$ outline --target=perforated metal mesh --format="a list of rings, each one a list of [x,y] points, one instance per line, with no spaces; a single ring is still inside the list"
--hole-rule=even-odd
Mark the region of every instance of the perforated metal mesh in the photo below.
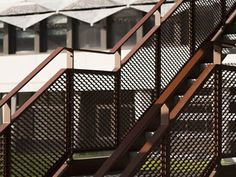
[[[61,158],[66,152],[66,98],[66,74],[64,74],[51,86],[31,105],[23,112],[11,126],[11,160],[11,176],[45,176],[52,167],[61,160]]]
[[[129,131],[136,123],[140,119],[143,114],[151,105],[157,95],[157,90],[158,84],[156,80],[157,74],[157,42],[157,34],[153,34],[153,36],[145,42],[143,46],[139,49],[121,69],[121,81],[120,104],[120,123],[119,121],[120,129],[120,139],[123,139]]]
[[[113,148],[116,146],[117,140],[117,108],[115,84],[115,76],[113,73],[105,72],[97,72],[75,71],[73,79],[74,81],[74,92],[73,111],[74,109],[73,118],[73,147],[76,151],[83,150],[103,150]]]
[[[161,26],[161,88],[163,91],[166,87],[180,70],[190,57],[190,39],[189,41],[190,33],[190,18],[190,11],[187,9],[190,9],[190,2],[188,1],[184,1],[175,11]]]
[[[146,159],[142,166],[138,171],[135,176],[138,177],[150,177],[148,176],[157,177],[161,177],[162,172],[161,159],[160,151],[160,147],[156,147],[156,149],[149,154]]]
[[[216,150],[217,141],[215,140],[213,126],[214,128],[214,118],[215,116],[213,106],[214,108],[214,75],[212,75],[200,90],[190,101],[187,105],[183,112],[178,116],[176,120],[173,120],[170,131],[170,144],[171,172],[171,176],[179,177],[184,176],[189,176],[193,177],[204,176],[208,172],[208,168],[212,166],[212,162],[214,165],[216,159],[215,148]]]
[[[195,3],[196,10],[195,11],[195,19],[196,17],[195,24],[195,31],[196,45],[196,49],[208,38],[220,23],[222,18],[221,9],[221,0],[210,1],[200,0],[196,0]]]
[[[227,14],[232,8],[232,6],[233,8],[236,2],[235,0],[225,0],[226,2],[226,8]]]
[[[5,162],[5,154],[6,156],[5,151],[5,140],[4,136],[0,136],[0,176],[4,176]]]
[[[223,155],[228,156],[235,157],[236,155],[236,104],[236,70],[223,70],[222,75],[223,76],[222,83],[222,147]]]

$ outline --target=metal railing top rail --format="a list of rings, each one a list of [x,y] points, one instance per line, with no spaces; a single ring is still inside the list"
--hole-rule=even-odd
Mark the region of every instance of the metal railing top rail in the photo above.
[[[64,50],[71,52],[75,51],[88,52],[106,54],[113,54],[120,49],[123,44],[152,16],[161,6],[166,0],[160,0],[132,29],[109,51],[108,52],[104,51],[93,50],[81,49],[73,49],[64,47],[60,47],[54,50],[50,55],[25,78],[4,97],[0,100],[0,107],[1,107],[5,104],[22,88],[29,82],[44,68],[59,54]],[[126,59],[123,59],[127,61],[129,56],[136,52],[138,49],[143,43],[148,36],[148,33],[145,38],[144,36],[141,41],[137,43],[125,58]],[[174,7],[168,12],[169,16],[174,11]],[[167,19],[167,15],[164,16],[163,19]],[[184,0],[180,0],[176,2],[181,2]]]
[[[56,74],[41,87],[38,91],[23,104],[12,116],[11,118],[11,122],[9,123],[5,123],[0,125],[0,137],[8,127],[14,123],[14,122],[26,109],[28,107],[32,104],[33,104],[36,99],[43,93],[58,79],[67,69],[60,69]]]
[[[1,107],[5,104],[21,89],[28,83],[43,69],[58,55],[64,50],[71,52],[73,52],[73,49],[62,47],[54,50],[43,62],[39,65],[29,74],[16,86],[5,96],[0,100],[0,107]]]

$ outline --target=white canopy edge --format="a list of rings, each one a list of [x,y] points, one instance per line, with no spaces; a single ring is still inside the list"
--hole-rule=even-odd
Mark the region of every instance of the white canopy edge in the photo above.
[[[62,14],[66,16],[70,17],[83,21],[92,25],[97,22],[113,14],[126,8],[128,8],[125,6],[123,7],[112,8],[104,9],[87,10],[79,11],[70,11],[60,12],[60,14]]]
[[[0,17],[0,21],[16,26],[25,30],[27,28],[47,18],[51,16],[56,13],[52,12],[54,13],[37,14],[32,15],[16,16]]]
[[[153,5],[131,5],[130,7],[134,9],[142,11],[147,13],[155,6]],[[170,3],[166,4],[163,4],[161,7],[161,15],[164,16],[170,9],[174,4],[175,3]]]
[[[148,12],[152,9],[154,5],[131,5],[130,7],[134,9],[139,10],[144,12]]]

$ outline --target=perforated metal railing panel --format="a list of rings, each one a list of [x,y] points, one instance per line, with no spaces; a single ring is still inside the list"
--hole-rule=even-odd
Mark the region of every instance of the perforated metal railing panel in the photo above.
[[[221,0],[208,1],[202,0],[196,0],[195,3],[195,19],[196,17],[195,24],[195,32],[196,46],[196,50],[202,43],[202,42],[206,40],[212,33],[220,23],[222,18],[221,9]]]
[[[215,166],[216,160],[216,156],[215,151],[218,144],[215,138],[214,128],[216,121],[214,120],[215,116],[214,109],[213,110],[214,104],[214,73],[211,76],[200,90],[195,94],[181,114],[177,118],[171,122],[170,137],[170,141],[171,175],[176,177],[187,176],[195,177],[202,176],[206,175],[209,171],[209,167]]]
[[[98,150],[113,149],[117,144],[117,128],[118,124],[117,115],[117,97],[118,95],[116,87],[116,78],[114,73],[110,72],[106,72],[86,71],[78,70],[73,73],[74,86],[73,87],[73,98],[74,96],[73,105],[73,138],[72,143],[73,148],[77,151],[86,150],[86,151],[93,150]]]
[[[157,66],[158,66],[157,49],[157,34],[155,33],[149,38],[121,69],[121,80],[120,103],[120,114],[119,112],[120,120],[119,125],[120,139],[122,140],[126,135],[129,131],[136,123],[141,117],[146,110],[150,107],[156,97],[157,97],[158,89],[157,77],[159,77]]]
[[[184,1],[175,11],[161,26],[161,90],[164,90],[171,81],[180,70],[190,57],[190,39],[189,39],[191,31],[190,26],[190,1]]]
[[[5,155],[6,157],[5,150],[5,140],[4,136],[0,136],[0,176],[3,177],[4,176],[5,162]]]
[[[222,74],[222,123],[222,152],[224,156],[232,157],[236,156],[236,105],[236,69],[228,70],[223,69]]]
[[[235,6],[236,0],[225,0],[226,4],[226,9],[227,13]]]
[[[66,73],[62,74],[58,80],[51,85],[45,92],[38,97],[36,101],[29,106],[17,119],[11,126],[11,143],[10,158],[11,170],[10,172],[11,176],[36,176],[40,177],[43,176],[47,176],[48,172],[59,162],[66,152],[66,125],[67,107],[66,103],[67,99],[66,88]]]
[[[214,101],[215,97],[214,93],[215,93],[214,89],[215,85],[214,72],[197,93],[191,99],[187,105],[181,113],[176,119],[171,121],[170,125],[170,129],[169,136],[167,133],[163,142],[160,138],[159,143],[163,144],[164,141],[167,145],[167,149],[169,144],[170,151],[161,153],[160,149],[161,145],[157,145],[153,151],[148,155],[144,163],[143,162],[141,167],[136,174],[136,176],[161,176],[162,172],[164,174],[168,173],[168,169],[165,169],[165,166],[170,166],[170,177],[196,177],[205,176],[211,172],[216,163],[216,149],[218,145],[218,139],[216,139],[214,126],[216,125],[215,114],[213,107],[215,103]],[[162,162],[163,155],[170,159],[170,165],[168,165],[168,161]]]

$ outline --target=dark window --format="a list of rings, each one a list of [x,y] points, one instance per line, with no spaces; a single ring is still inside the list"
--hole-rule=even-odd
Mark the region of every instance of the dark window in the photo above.
[[[16,52],[29,51],[34,51],[34,47],[35,31],[33,30],[33,26],[32,28],[27,28],[29,29],[24,30],[20,28],[16,28]]]
[[[153,15],[152,17],[148,19],[146,23],[144,23],[143,30],[143,35],[145,35],[147,33],[154,27],[155,23],[155,18]]]
[[[46,25],[47,27],[47,50],[53,50],[58,47],[64,47],[66,46],[67,28],[67,21],[68,21],[66,16],[60,15],[56,15],[47,19]]]
[[[95,23],[92,27],[90,24],[80,21],[79,21],[77,29],[78,29],[78,33],[77,46],[80,48],[101,48],[102,44],[101,43],[101,33],[104,26],[104,21],[99,21],[101,22]]]
[[[108,47],[111,48],[130,30],[142,17],[143,13],[132,9],[125,9],[109,17],[108,20],[109,25],[108,28],[109,32],[108,33]],[[135,34],[125,43],[125,46],[131,46],[135,44],[137,40],[137,38]]]

